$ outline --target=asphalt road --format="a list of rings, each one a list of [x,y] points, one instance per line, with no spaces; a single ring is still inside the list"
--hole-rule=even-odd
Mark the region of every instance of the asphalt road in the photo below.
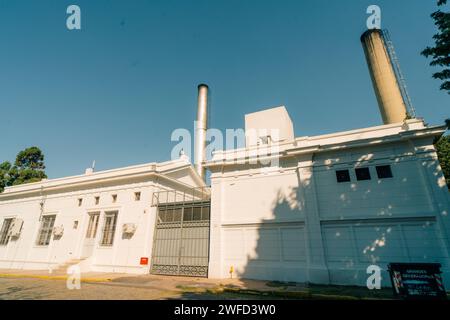
[[[255,299],[268,299],[269,297],[259,297],[239,294],[229,293],[214,294],[201,292],[195,293],[189,292],[171,291],[167,289],[160,289],[153,287],[144,287],[130,284],[104,283],[88,283],[82,282],[80,289],[68,289],[64,280],[55,280],[24,278],[0,278],[0,300],[148,300],[171,299],[183,299],[190,300],[205,299],[209,300],[224,299],[238,300]]]
[[[125,299],[146,299],[144,300],[155,299],[180,298],[180,293],[161,290],[150,288],[138,288],[130,286],[113,286],[109,284],[93,283],[81,283],[81,288],[69,290],[66,285],[66,281],[62,280],[49,280],[21,278],[0,278],[0,300],[11,299],[15,300],[20,299],[40,299],[51,300],[55,299],[82,300],[95,300],[99,299],[103,300],[116,299],[122,300]]]

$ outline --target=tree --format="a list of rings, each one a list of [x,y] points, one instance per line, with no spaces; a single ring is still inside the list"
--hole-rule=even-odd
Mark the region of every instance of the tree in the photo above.
[[[16,158],[15,165],[19,170],[29,169],[38,170],[45,170],[44,160],[44,156],[41,150],[37,147],[30,147],[24,150],[23,150],[18,153]]]
[[[447,185],[450,190],[450,135],[446,135],[448,136],[442,136],[435,144],[436,149],[438,157],[444,176],[445,176]],[[445,121],[447,125],[448,130],[449,128],[450,130],[450,119],[448,119]]]
[[[3,192],[4,188],[9,185],[10,185],[10,176],[9,174],[12,167],[11,163],[6,161],[0,164],[0,192]]]
[[[23,150],[18,153],[13,167],[10,162],[4,162],[0,164],[0,192],[2,192],[6,186],[18,185],[21,184],[41,181],[43,179],[47,178],[45,171],[44,156],[41,150],[37,147],[30,147]]]
[[[426,57],[432,57],[431,66],[439,66],[444,68],[442,70],[433,74],[433,78],[443,81],[439,89],[446,91],[450,94],[450,12],[443,12],[440,10],[436,11],[430,15],[434,20],[434,22],[438,29],[438,33],[433,36],[435,43],[435,47],[428,47],[420,53]],[[442,6],[446,4],[448,0],[438,0],[437,5]]]
[[[446,135],[448,136],[443,136],[439,139],[435,145],[436,147],[439,160],[442,170],[446,179],[447,186],[448,186],[450,190],[450,135]]]

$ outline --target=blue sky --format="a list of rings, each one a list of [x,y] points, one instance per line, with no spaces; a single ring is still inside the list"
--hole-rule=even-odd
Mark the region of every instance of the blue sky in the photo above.
[[[438,89],[440,82],[431,78],[433,70],[419,53],[426,45],[431,45],[435,28],[429,15],[436,9],[435,1],[409,0],[384,1],[216,0],[153,1],[73,0],[36,1],[0,0],[0,102],[2,133],[0,141],[0,161],[13,160],[18,151],[28,146],[38,145],[46,155],[47,174],[52,178],[83,173],[95,158],[98,170],[169,159],[171,150],[175,143],[170,141],[171,131],[177,128],[192,129],[196,111],[197,83],[206,82],[211,88],[211,126],[220,129],[244,127],[244,114],[272,106],[285,105],[291,115],[297,136],[321,134],[382,124],[359,39],[366,26],[366,7],[376,3],[382,8],[382,27],[390,30],[417,114],[431,124],[441,124],[449,115],[450,96]],[[82,15],[82,31],[69,31],[66,27],[66,7],[71,4],[80,5]]]

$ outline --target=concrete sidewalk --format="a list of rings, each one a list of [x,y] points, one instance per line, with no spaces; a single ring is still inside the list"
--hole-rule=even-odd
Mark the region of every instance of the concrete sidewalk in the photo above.
[[[68,275],[59,273],[52,272],[45,270],[31,270],[9,269],[0,269],[0,278],[33,278],[37,279],[58,280],[66,280],[68,277]],[[87,272],[89,273],[81,273],[81,282],[107,282],[111,281],[115,278],[124,276],[127,274],[113,273]]]

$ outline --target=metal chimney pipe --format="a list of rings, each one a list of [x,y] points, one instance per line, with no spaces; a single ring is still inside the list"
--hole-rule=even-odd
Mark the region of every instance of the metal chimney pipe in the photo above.
[[[369,69],[370,74],[377,99],[380,111],[384,124],[403,122],[407,116],[406,106],[402,96],[400,87],[390,58],[385,43],[381,30],[375,29],[366,31],[361,37],[361,40]]]
[[[203,162],[206,161],[206,134],[208,123],[207,124],[208,112],[208,86],[205,84],[199,84],[198,87],[198,106],[196,126],[195,132],[196,136],[195,147],[195,167],[197,172],[204,181],[206,177],[206,171],[203,166]]]

